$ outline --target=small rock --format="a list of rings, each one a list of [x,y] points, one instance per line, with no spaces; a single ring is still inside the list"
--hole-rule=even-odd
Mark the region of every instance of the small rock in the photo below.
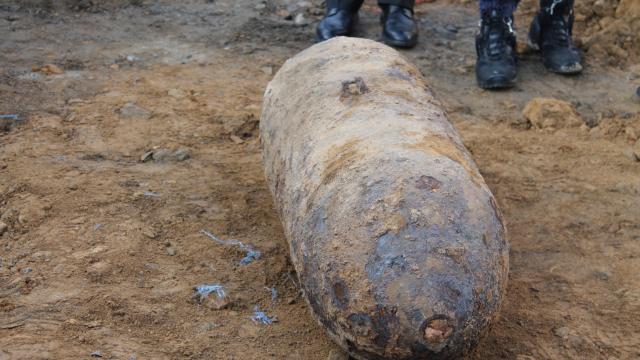
[[[209,296],[203,301],[204,306],[210,309],[215,310],[219,310],[227,308],[230,306],[231,302],[230,298],[227,296],[221,297],[213,296]]]
[[[528,355],[524,355],[521,354],[517,355],[516,356],[516,360],[535,360],[537,359],[532,356]]]
[[[18,216],[18,223],[23,224],[25,224],[29,222],[29,217],[22,213],[21,212]]]
[[[635,144],[632,149],[637,161],[640,161],[640,140],[637,140]]]
[[[86,103],[86,101],[82,99],[78,98],[72,98],[68,100],[67,99],[67,104],[70,105],[81,104]]]
[[[635,162],[640,161],[640,158],[637,156],[636,155],[634,150],[633,147],[627,147],[623,150],[623,154],[632,161]]]
[[[640,100],[640,85],[636,90],[635,94],[636,96],[636,100]]]
[[[35,72],[39,72],[46,75],[56,75],[63,74],[64,70],[58,66],[54,64],[47,64],[40,67],[32,67],[32,71]]]
[[[140,187],[140,183],[134,179],[128,179],[119,183],[120,186],[125,187],[131,188]]]
[[[239,144],[241,144],[245,141],[239,137],[235,135],[231,135],[230,138],[234,143]]]
[[[610,233],[615,233],[619,231],[620,229],[620,228],[619,224],[615,223],[609,226],[608,231]]]
[[[157,235],[153,229],[147,228],[142,230],[142,234],[147,237],[151,239],[155,239],[157,236]]]
[[[261,71],[267,75],[273,75],[273,67],[271,66],[263,66],[265,67],[261,67]]]
[[[304,26],[308,25],[309,22],[308,21],[304,15],[303,13],[299,13],[295,16],[294,20],[294,24],[298,26]]]
[[[90,354],[91,357],[99,358],[102,358],[103,356],[100,351],[95,351]]]
[[[615,5],[612,2],[612,0],[596,0],[593,4],[593,12],[597,15],[602,18],[612,17],[615,13],[616,9]]]
[[[523,117],[531,123],[533,127],[541,129],[550,129],[563,128],[580,127],[584,122],[573,106],[567,102],[550,98],[535,98],[526,105],[523,111]]]
[[[139,106],[132,102],[129,102],[120,108],[119,112],[122,117],[127,118],[140,118],[147,119],[151,117],[151,112]]]
[[[146,191],[142,193],[142,196],[149,198],[156,198],[161,197],[161,195],[155,192],[151,191]]]
[[[454,33],[458,33],[459,29],[458,27],[452,24],[448,24],[443,28],[449,32]]]
[[[292,18],[292,16],[290,12],[286,10],[282,9],[277,12],[277,14],[278,16],[283,18],[286,20],[291,20]]]
[[[190,158],[190,154],[188,150],[186,149],[179,149],[174,152],[173,156],[178,162],[184,161]]]
[[[2,236],[8,229],[8,225],[5,223],[1,221],[0,222],[0,236]]]
[[[110,264],[107,262],[103,261],[99,261],[92,264],[87,268],[87,272],[92,278],[97,279],[98,279],[108,274],[111,268]]]
[[[598,270],[593,272],[593,274],[596,279],[603,281],[608,281],[611,276],[611,275],[608,271],[604,270]]]
[[[203,324],[199,327],[202,332],[206,332],[214,329],[219,327],[220,325],[211,322]]]
[[[625,129],[625,135],[627,136],[627,140],[633,143],[638,140],[638,136],[634,128],[630,126],[627,126]]]
[[[183,98],[186,96],[186,92],[180,89],[172,88],[174,89],[169,89],[167,93],[170,96],[178,99]]]
[[[349,356],[341,350],[339,349],[332,349],[329,353],[327,360],[348,360],[349,358]]]
[[[254,7],[254,9],[260,11],[258,10],[262,10],[266,8],[266,4],[264,3],[260,3],[258,4]]]
[[[82,217],[73,218],[75,219],[70,220],[70,223],[74,225],[79,225],[85,223],[86,219],[87,218],[80,216]]]
[[[464,75],[468,73],[469,71],[469,69],[465,66],[457,66],[452,70],[458,75]]]
[[[153,159],[153,151],[147,151],[140,157],[140,161],[142,162],[146,162],[152,159]]]
[[[9,131],[11,127],[15,126],[22,122],[22,120],[18,114],[7,114],[3,115],[0,115],[0,130],[3,131]]]
[[[167,247],[166,250],[167,255],[170,256],[174,256],[176,255],[176,251],[175,248],[171,247]]]
[[[167,149],[161,149],[154,150],[152,154],[152,157],[154,161],[159,162],[165,161],[170,159],[172,155],[171,151]]]
[[[554,335],[561,338],[565,339],[569,336],[570,332],[570,329],[566,327],[562,327],[558,328],[555,328],[553,331]]]
[[[136,62],[141,60],[142,59],[134,55],[127,55],[126,58],[127,61],[131,63]]]

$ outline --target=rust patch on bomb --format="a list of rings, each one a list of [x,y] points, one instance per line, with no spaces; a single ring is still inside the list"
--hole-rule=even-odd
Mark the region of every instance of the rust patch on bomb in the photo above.
[[[457,263],[460,264],[463,262],[464,255],[466,251],[467,250],[463,247],[449,247],[445,248],[438,248],[436,251],[438,254],[446,256],[450,258]]]
[[[343,280],[339,279],[335,281],[332,287],[333,293],[333,297],[332,301],[335,306],[341,309],[343,309],[348,305],[349,301],[349,292],[348,288],[346,284]]]
[[[445,138],[439,135],[426,135],[420,142],[409,145],[409,148],[423,151],[429,153],[435,153],[446,157],[462,166],[469,175],[471,180],[476,186],[481,187],[484,185],[484,181],[471,163],[471,162],[465,155],[464,149],[461,149],[452,138]]]
[[[347,318],[350,327],[353,333],[357,336],[367,336],[371,333],[373,324],[371,317],[365,313],[355,313],[348,316]]]
[[[426,325],[423,333],[425,341],[431,346],[433,350],[438,350],[443,348],[446,344],[452,334],[453,334],[454,328],[451,324],[449,319],[444,316],[438,316],[426,321]]]
[[[328,159],[325,163],[325,168],[322,174],[321,184],[326,184],[334,180],[337,174],[344,168],[350,167],[357,161],[363,158],[363,155],[359,153],[355,148],[360,141],[356,139],[347,142],[339,146],[334,146],[329,150]]]
[[[422,175],[416,182],[416,187],[419,189],[424,190],[428,190],[434,192],[440,189],[440,188],[442,184],[440,181],[433,177],[425,175]]]

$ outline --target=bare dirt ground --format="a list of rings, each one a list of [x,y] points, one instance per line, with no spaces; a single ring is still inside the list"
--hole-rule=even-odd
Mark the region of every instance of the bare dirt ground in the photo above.
[[[320,0],[294,8],[295,1],[34,1],[1,2],[0,7],[0,114],[18,114],[19,120],[3,119],[0,135],[0,359],[79,359],[97,357],[116,359],[336,359],[345,358],[314,321],[298,291],[285,240],[264,179],[257,133],[263,88],[284,60],[313,43],[315,22],[321,13]],[[439,2],[418,5],[422,40],[417,48],[402,53],[420,67],[470,149],[504,213],[510,233],[511,251],[510,285],[500,318],[471,359],[636,359],[640,357],[640,167],[632,148],[640,133],[640,103],[633,95],[638,86],[637,33],[625,38],[627,20],[617,24],[612,13],[579,12],[578,37],[587,54],[587,70],[579,77],[560,77],[546,72],[535,53],[522,52],[519,87],[506,92],[484,92],[475,87],[473,37],[478,22],[474,4]],[[540,129],[523,119],[522,110],[531,99],[542,96],[567,101],[577,109],[582,126],[563,126],[563,120]],[[241,266],[242,251],[216,243],[201,233],[204,228],[224,239],[237,239],[262,251],[261,259]],[[193,300],[194,285],[222,283],[231,300],[228,305]],[[376,7],[368,2],[363,11],[359,35],[376,39],[379,33]],[[518,13],[521,40],[535,9],[528,0]],[[272,325],[259,325],[250,320],[255,306],[278,319]]]

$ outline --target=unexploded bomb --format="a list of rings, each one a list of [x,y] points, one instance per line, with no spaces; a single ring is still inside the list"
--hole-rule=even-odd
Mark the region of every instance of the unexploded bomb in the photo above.
[[[313,314],[336,342],[358,359],[453,359],[467,352],[479,341],[498,311],[506,284],[508,269],[508,248],[504,226],[494,198],[456,132],[428,88],[420,72],[393,49],[373,41],[349,38],[336,38],[313,46],[286,62],[268,86],[265,95],[260,129],[266,175],[290,246],[291,258]]]

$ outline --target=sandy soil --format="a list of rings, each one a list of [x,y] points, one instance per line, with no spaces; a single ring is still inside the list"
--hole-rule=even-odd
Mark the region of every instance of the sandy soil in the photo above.
[[[0,114],[18,114],[19,120],[2,119],[0,137],[0,359],[56,359],[101,357],[115,359],[345,359],[313,320],[299,292],[285,240],[264,179],[257,133],[263,88],[284,60],[313,43],[320,1],[294,9],[295,1],[67,1],[61,2],[31,1],[0,3]],[[588,50],[586,73],[577,77],[560,77],[546,72],[535,53],[522,53],[519,87],[507,92],[486,92],[475,88],[473,36],[478,20],[473,4],[449,4],[439,1],[418,6],[422,39],[418,48],[402,52],[421,69],[443,103],[501,205],[511,234],[511,282],[500,318],[471,359],[637,359],[640,355],[640,166],[631,149],[640,134],[640,102],[634,95],[640,76],[630,47],[626,61],[613,61],[609,50]],[[531,99],[542,96],[567,101],[575,107],[583,125],[566,127],[561,123],[540,130],[522,118],[522,110]],[[263,256],[247,265],[239,264],[244,252],[215,242],[201,233],[204,228],[223,239],[235,239],[254,246]],[[221,283],[229,297],[225,302],[193,299],[195,285]],[[359,35],[376,39],[379,33],[376,7],[369,2],[363,10]],[[533,12],[530,0],[519,12],[521,38]],[[278,320],[269,326],[251,320],[255,307]],[[594,32],[587,26],[592,17],[577,25],[586,35]],[[305,19],[287,20],[287,8],[292,18],[302,10]]]

